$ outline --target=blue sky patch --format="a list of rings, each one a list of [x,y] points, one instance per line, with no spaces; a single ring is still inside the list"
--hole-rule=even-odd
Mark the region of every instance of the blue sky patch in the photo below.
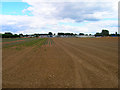
[[[2,2],[2,12],[0,14],[5,15],[25,15],[32,16],[30,11],[26,11],[24,14],[23,10],[28,8],[29,7],[31,6],[26,3],[22,2]]]

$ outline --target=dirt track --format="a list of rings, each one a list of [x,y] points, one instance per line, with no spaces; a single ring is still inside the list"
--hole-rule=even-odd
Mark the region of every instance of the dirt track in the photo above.
[[[50,45],[47,45],[40,47],[37,46],[25,48],[21,50],[17,50],[13,48],[11,48],[3,49],[3,79],[3,88],[55,88],[117,88],[118,86],[118,46],[117,39],[113,38],[114,39],[110,39],[104,38],[105,39],[95,38],[53,38],[54,44]]]

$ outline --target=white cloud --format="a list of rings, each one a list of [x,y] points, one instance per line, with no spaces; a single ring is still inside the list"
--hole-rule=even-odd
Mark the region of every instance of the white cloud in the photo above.
[[[117,13],[118,13],[116,9],[117,8],[117,4],[115,1],[114,3],[110,2],[76,2],[78,3],[72,2],[74,3],[66,2],[48,2],[50,3],[42,2],[33,2],[25,0],[25,1],[30,5],[32,6],[22,11],[31,11],[31,13],[35,16],[39,16],[45,18],[59,18],[63,19],[66,18],[70,18],[80,22],[86,20],[98,20],[104,18],[115,18],[117,17]]]
[[[100,0],[102,1],[94,0],[21,0],[24,2],[113,2],[117,1],[118,2],[120,0]]]
[[[98,21],[91,22],[87,23],[82,26],[78,26],[64,25],[59,25],[59,22],[67,23],[71,23],[70,22],[75,24],[76,23],[72,21],[68,19],[69,20],[64,19],[66,20],[61,20],[51,19],[46,21],[45,19],[41,18],[34,17],[28,16],[16,16],[8,15],[4,15],[4,23],[2,23],[4,27],[4,25],[9,26],[9,28],[13,28],[17,27],[17,29],[15,33],[22,33],[26,34],[29,33],[27,34],[38,33],[46,33],[50,31],[55,32],[53,33],[62,32],[69,32],[80,33],[78,32],[90,33],[101,32],[102,29],[107,29],[112,33],[113,33],[118,30],[116,26],[117,26],[117,22],[116,20],[112,20]]]
[[[23,0],[23,2],[25,2],[29,4],[30,5],[32,5],[26,9],[23,10],[23,12],[29,11],[31,12],[33,16],[24,16],[6,15],[0,15],[0,19],[3,21],[0,25],[2,24],[4,27],[4,31],[8,29],[9,26],[11,30],[12,29],[13,29],[12,31],[16,33],[25,33],[23,34],[30,33],[46,33],[50,31],[57,33],[58,32],[67,32],[80,33],[78,32],[90,33],[101,32],[102,29],[109,29],[111,33],[112,33],[118,30],[117,27],[117,20],[109,20],[111,18],[117,19],[117,15],[118,13],[116,9],[117,9],[117,2],[112,2],[115,0],[110,0],[106,2],[98,2],[95,0],[91,0],[95,2],[88,2],[87,0],[80,2],[74,2],[70,1],[73,3],[68,2],[64,3],[66,2],[50,2],[46,0],[47,2],[40,0],[36,1],[32,0]],[[59,23],[61,22],[62,23],[79,23],[90,22],[88,23],[87,23],[82,26],[61,25]],[[103,20],[107,18],[108,20]],[[14,30],[17,29],[16,31]],[[6,25],[6,29],[5,27]]]

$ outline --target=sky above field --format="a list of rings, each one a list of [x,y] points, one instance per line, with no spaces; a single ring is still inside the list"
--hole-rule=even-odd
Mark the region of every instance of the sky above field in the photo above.
[[[2,33],[6,32],[19,33],[27,34],[42,33],[46,33],[51,32],[55,33],[60,32],[82,33],[91,33],[93,34],[97,32],[101,32],[102,29],[106,29],[110,31],[110,33],[113,33],[118,32],[118,1],[116,0],[106,0],[99,2],[98,1],[100,0],[66,0],[66,3],[65,0],[40,0],[2,0],[2,1],[0,4],[0,9],[1,7],[0,14],[0,27],[1,25],[0,32]]]

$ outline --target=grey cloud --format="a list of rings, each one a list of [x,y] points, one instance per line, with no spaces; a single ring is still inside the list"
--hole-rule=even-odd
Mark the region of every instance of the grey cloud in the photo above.
[[[100,19],[98,17],[97,19],[94,15],[93,17],[92,15],[96,12],[111,12],[110,5],[111,7],[111,3],[107,3],[109,2],[105,3],[101,2],[102,3],[95,2],[97,3],[90,2],[84,3],[86,2],[75,2],[73,3],[67,2],[65,3],[53,3],[53,4],[57,9],[59,12],[54,15],[56,18],[60,18],[62,19],[69,18],[74,20],[78,22],[81,22],[85,20],[90,21],[96,21]],[[90,17],[89,15],[90,15],[92,16]]]

